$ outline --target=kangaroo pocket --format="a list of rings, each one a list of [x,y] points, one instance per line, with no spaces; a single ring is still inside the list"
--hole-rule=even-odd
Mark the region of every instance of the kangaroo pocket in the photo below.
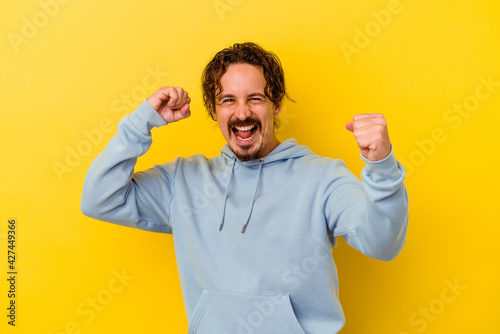
[[[211,290],[203,290],[202,294],[198,302],[189,324],[188,331],[189,334],[256,334],[262,333],[271,334],[305,334],[295,316],[290,300],[289,294],[271,294],[259,295],[234,293]]]

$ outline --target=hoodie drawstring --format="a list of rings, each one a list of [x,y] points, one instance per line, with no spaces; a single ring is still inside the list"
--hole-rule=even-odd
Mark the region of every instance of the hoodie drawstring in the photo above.
[[[245,223],[241,229],[241,233],[244,233],[245,229],[248,224],[252,214],[258,188],[261,172],[264,161],[263,159],[260,159],[258,173],[256,182],[253,196],[249,213]],[[237,159],[233,157],[233,162],[231,168],[230,175],[229,179],[224,198],[221,224],[220,225],[219,230],[220,232],[223,228],[228,194],[233,173],[236,160]]]
[[[259,168],[258,173],[255,188],[253,197],[251,205],[249,214],[247,219],[245,223],[242,228],[241,233],[243,233],[250,219],[253,209],[258,188],[259,181],[262,168],[264,161],[265,160],[261,159],[260,160]]]
[[[224,198],[223,207],[222,218],[221,223],[219,229],[219,231],[221,231],[223,227],[225,215],[227,199],[231,181],[235,164],[237,158],[233,157],[233,162],[231,168],[229,179],[225,194]]]

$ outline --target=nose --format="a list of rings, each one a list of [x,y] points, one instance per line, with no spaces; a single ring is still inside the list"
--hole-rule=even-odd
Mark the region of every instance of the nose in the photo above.
[[[235,115],[238,119],[243,120],[244,120],[251,116],[251,111],[248,105],[249,104],[247,104],[243,102],[239,102],[237,106],[236,105]]]

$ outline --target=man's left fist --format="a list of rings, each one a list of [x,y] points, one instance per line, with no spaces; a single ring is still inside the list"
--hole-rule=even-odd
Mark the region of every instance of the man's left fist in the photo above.
[[[378,161],[384,159],[390,154],[391,148],[387,127],[387,122],[382,114],[372,113],[374,114],[358,114],[353,117],[353,122],[348,122],[346,125],[347,130],[351,131],[356,139],[358,145],[361,150],[361,154],[370,161]]]

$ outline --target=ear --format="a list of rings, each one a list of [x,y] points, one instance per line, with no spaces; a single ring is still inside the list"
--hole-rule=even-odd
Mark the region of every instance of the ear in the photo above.
[[[217,121],[217,114],[215,109],[212,105],[211,108],[211,113],[212,117],[216,120],[214,121]]]
[[[275,119],[279,114],[281,110],[282,104],[282,102],[278,102],[280,103],[276,106],[274,108],[273,115]]]

